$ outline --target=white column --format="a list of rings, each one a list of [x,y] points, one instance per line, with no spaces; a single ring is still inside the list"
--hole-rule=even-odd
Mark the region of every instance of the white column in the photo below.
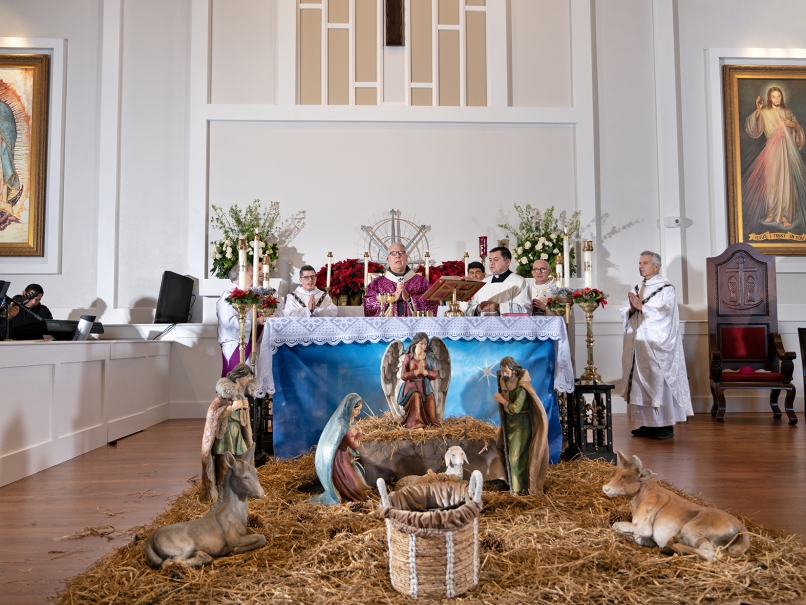
[[[103,18],[100,115],[99,169],[98,244],[96,293],[106,306],[107,312],[113,312],[117,307],[118,231],[119,197],[120,128],[120,106],[123,12],[122,0],[103,0]]]
[[[488,0],[486,9],[487,47],[488,105],[492,107],[507,107],[509,103],[509,88],[508,43],[507,0]]]
[[[191,6],[190,75],[188,145],[188,265],[191,275],[198,276],[200,293],[204,294],[204,283],[209,276],[207,272],[207,259],[209,255],[207,244],[208,216],[207,164],[208,158],[208,125],[206,113],[209,97],[210,65],[211,0],[192,0]],[[194,321],[201,321],[200,317],[194,317]]]
[[[675,49],[675,25],[673,0],[653,0],[653,24],[656,124],[658,180],[658,209],[662,262],[662,274],[677,287],[679,304],[687,300],[687,288],[683,281],[682,234],[683,226],[666,227],[666,218],[681,217],[681,200],[679,155],[677,87],[676,73],[677,59]]]

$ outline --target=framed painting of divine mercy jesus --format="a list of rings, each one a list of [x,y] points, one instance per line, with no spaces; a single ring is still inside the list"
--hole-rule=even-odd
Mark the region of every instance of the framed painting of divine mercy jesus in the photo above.
[[[49,55],[0,54],[0,256],[43,256],[47,132],[48,116]]]
[[[723,69],[723,79],[729,230],[729,243],[745,242],[765,253],[784,256],[806,255],[806,122],[806,66],[726,65]]]

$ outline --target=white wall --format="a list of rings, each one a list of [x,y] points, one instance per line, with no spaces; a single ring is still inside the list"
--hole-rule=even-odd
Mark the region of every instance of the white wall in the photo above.
[[[0,37],[46,37],[67,39],[62,258],[59,274],[3,273],[8,260],[0,257],[0,274],[18,289],[32,281],[44,284],[47,304],[60,316],[75,315],[92,306],[106,323],[150,322],[163,269],[192,275],[209,295],[221,285],[208,278],[209,205],[245,204],[255,198],[280,201],[284,217],[306,209],[308,225],[285,252],[285,273],[305,262],[321,267],[330,248],[339,259],[361,252],[359,226],[395,206],[431,224],[436,260],[456,259],[482,235],[503,236],[496,224],[515,219],[512,202],[582,210],[585,233],[595,236],[597,284],[610,292],[613,306],[597,314],[597,360],[607,381],[620,380],[620,334],[615,307],[636,279],[635,258],[645,247],[669,253],[668,274],[675,279],[682,304],[693,393],[704,401],[709,397],[705,371],[705,258],[722,251],[725,227],[714,215],[725,200],[711,198],[712,183],[725,175],[710,173],[709,121],[706,54],[711,48],[802,48],[806,5],[798,0],[759,3],[751,0],[511,0],[510,107],[470,108],[410,108],[402,107],[306,108],[293,107],[294,47],[287,25],[293,2],[198,0],[4,0],[0,7]],[[794,331],[806,311],[800,299],[806,288],[806,261],[784,258],[779,264],[779,297],[786,343],[793,348]],[[663,229],[659,220],[676,206],[685,223],[682,230]],[[186,384],[178,400],[204,401]],[[200,346],[203,356],[215,355],[214,347]]]

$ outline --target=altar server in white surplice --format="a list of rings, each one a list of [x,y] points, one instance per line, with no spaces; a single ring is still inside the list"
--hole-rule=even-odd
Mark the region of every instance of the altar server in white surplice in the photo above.
[[[631,432],[636,436],[663,439],[673,438],[673,425],[693,415],[674,286],[659,274],[661,259],[657,253],[644,251],[639,258],[639,271],[644,280],[629,293],[629,304],[620,308],[625,328],[622,366],[625,385],[622,395],[628,403],[631,420],[642,425]]]
[[[484,280],[486,284],[472,297],[466,315],[478,315],[482,313],[493,313],[497,314],[516,313],[530,314],[532,310],[529,285],[525,279],[512,272],[509,268],[511,261],[511,252],[505,247],[496,247],[489,251],[489,260],[490,274]]]
[[[331,297],[325,292],[316,287],[316,271],[311,265],[305,265],[298,271],[301,284],[295,291],[287,295],[283,313],[284,317],[335,317],[337,313],[337,307],[332,301]]]
[[[537,260],[533,262],[532,273],[534,280],[530,285],[531,300],[532,306],[532,315],[546,315],[547,302],[551,295],[551,289],[557,286],[555,279],[550,277],[551,266],[546,260]]]

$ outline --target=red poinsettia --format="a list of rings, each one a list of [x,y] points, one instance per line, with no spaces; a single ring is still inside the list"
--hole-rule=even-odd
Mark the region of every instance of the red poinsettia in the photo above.
[[[363,259],[346,259],[335,263],[331,267],[330,295],[334,298],[343,294],[350,295],[359,294],[365,286],[364,281],[364,266]],[[327,267],[323,266],[317,273],[316,286],[323,290],[326,286]],[[370,261],[368,265],[369,273],[383,273],[385,269],[380,263]]]
[[[249,305],[256,304],[260,304],[261,296],[252,290],[248,290],[244,291],[237,287],[234,287],[230,294],[225,300],[230,304],[244,304]]]
[[[593,302],[599,302],[602,307],[606,306],[606,300],[608,295],[600,290],[595,288],[585,288],[574,291],[572,294],[573,299],[578,303],[582,302],[586,303]]]
[[[453,261],[446,261],[440,265],[436,265],[429,268],[429,283],[432,284],[436,282],[440,277],[447,276],[465,277],[464,261],[460,260],[455,260]],[[420,265],[415,272],[424,275],[425,272],[424,265]]]
[[[277,308],[277,299],[273,295],[269,294],[270,295],[263,296],[260,304],[261,308]]]

